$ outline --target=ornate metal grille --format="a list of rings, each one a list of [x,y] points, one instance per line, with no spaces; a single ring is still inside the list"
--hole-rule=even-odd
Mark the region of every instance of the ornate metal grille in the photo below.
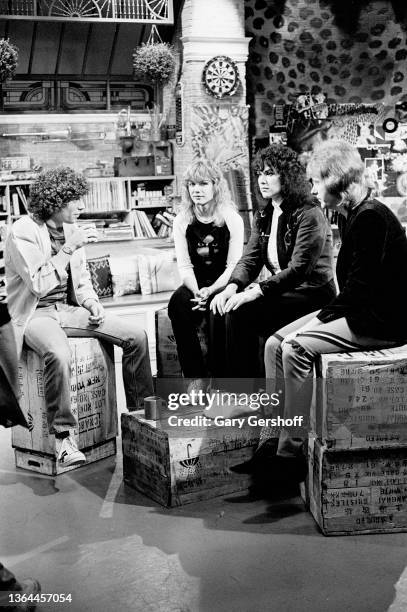
[[[153,23],[173,23],[173,0],[12,0],[0,0],[0,18],[17,19],[32,19],[56,21],[60,20],[67,21],[117,21]]]
[[[14,80],[3,87],[4,107],[6,111],[30,112],[34,110],[43,112],[56,111],[62,112],[71,111],[95,111],[118,110],[128,106],[134,111],[146,111],[147,107],[153,101],[153,90],[151,86],[145,85],[138,85],[133,82],[110,82],[109,87],[105,81],[74,81],[58,80],[26,81]]]

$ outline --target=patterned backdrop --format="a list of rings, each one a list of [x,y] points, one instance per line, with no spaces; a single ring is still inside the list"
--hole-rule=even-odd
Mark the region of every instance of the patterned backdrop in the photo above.
[[[407,99],[407,75],[406,64],[407,54],[406,31],[396,20],[391,2],[374,0],[352,4],[366,4],[359,14],[333,14],[330,2],[317,0],[246,0],[246,34],[253,38],[247,72],[249,100],[255,107],[255,131],[258,138],[267,135],[273,104],[291,102],[297,94],[309,91],[326,94],[328,103],[382,103],[392,105],[399,101]]]

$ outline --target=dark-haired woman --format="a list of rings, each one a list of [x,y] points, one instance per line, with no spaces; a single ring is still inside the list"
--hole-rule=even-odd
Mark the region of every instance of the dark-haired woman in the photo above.
[[[308,418],[313,389],[313,365],[321,353],[330,353],[380,349],[404,344],[407,339],[407,241],[404,228],[387,206],[371,197],[363,162],[356,148],[344,141],[328,141],[315,150],[308,165],[308,173],[321,200],[331,209],[339,212],[339,227],[342,244],[338,256],[336,272],[340,291],[337,297],[327,306],[284,327],[267,340],[265,351],[265,365],[268,378],[284,379],[285,384],[284,418],[301,415],[305,424]],[[279,436],[277,456],[270,468],[300,481],[304,479],[307,467],[302,451],[302,441],[291,428],[282,430]],[[305,427],[297,433],[305,437]]]
[[[263,206],[255,215],[250,239],[243,255],[237,264],[225,289],[213,298],[210,308],[215,315],[226,316],[226,350],[227,356],[224,372],[217,372],[218,376],[248,378],[263,376],[262,357],[259,353],[259,338],[269,336],[282,326],[329,303],[335,295],[332,254],[332,234],[327,221],[318,203],[311,195],[310,184],[295,152],[283,145],[271,145],[256,154],[253,165]],[[264,267],[264,278],[261,282],[255,282]]]

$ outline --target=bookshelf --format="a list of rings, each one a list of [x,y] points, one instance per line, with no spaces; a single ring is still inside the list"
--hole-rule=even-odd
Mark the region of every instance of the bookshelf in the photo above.
[[[79,218],[84,221],[92,220],[99,229],[100,239],[104,241],[127,240],[133,238],[147,239],[166,238],[171,237],[172,216],[170,211],[172,207],[171,198],[175,179],[175,175],[111,177],[89,178],[90,191],[84,198],[86,212]],[[10,225],[18,218],[27,213],[27,202],[31,180],[0,182],[0,227]],[[0,242],[0,262],[2,257],[1,240]]]
[[[86,211],[79,219],[83,222],[93,221],[98,228],[99,242],[116,242],[137,239],[154,247],[158,241],[172,237],[171,197],[176,179],[175,175],[88,178],[90,185],[89,194],[84,198]],[[8,227],[16,220],[27,213],[27,202],[31,180],[0,182],[0,301],[5,294],[4,271],[4,243]]]

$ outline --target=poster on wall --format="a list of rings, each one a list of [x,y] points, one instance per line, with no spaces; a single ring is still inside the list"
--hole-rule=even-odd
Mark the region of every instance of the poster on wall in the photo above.
[[[308,94],[308,96],[299,96],[296,102],[285,105],[283,114],[287,132],[287,143],[300,154],[300,158],[305,166],[312,151],[321,141],[333,138],[346,141],[357,147],[365,165],[367,180],[373,195],[390,207],[403,224],[407,218],[407,125],[406,118],[392,106],[387,106],[381,103],[375,104],[323,104],[324,112],[321,117],[321,101]],[[270,122],[270,131],[275,138],[273,121]],[[307,105],[303,102],[307,97]]]
[[[194,158],[208,159],[216,163],[221,167],[230,190],[232,198],[244,218],[246,238],[250,232],[251,212],[250,181],[250,169],[248,143],[248,105],[220,105],[203,104],[192,106],[192,146]]]

